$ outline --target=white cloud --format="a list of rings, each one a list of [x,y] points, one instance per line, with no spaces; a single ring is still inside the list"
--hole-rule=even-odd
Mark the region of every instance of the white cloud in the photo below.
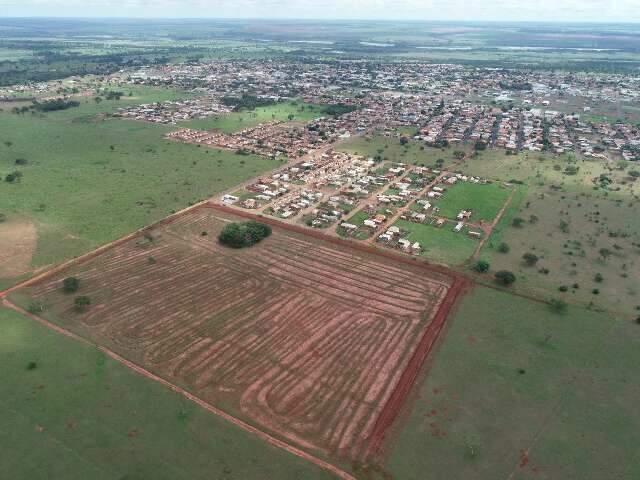
[[[0,0],[0,16],[125,16],[148,17],[212,17],[263,18],[383,19],[444,20],[508,20],[609,21],[640,22],[640,8],[637,0],[534,0],[528,2],[520,0]]]

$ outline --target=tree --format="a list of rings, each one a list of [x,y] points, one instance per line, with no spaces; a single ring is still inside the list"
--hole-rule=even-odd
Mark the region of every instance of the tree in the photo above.
[[[68,277],[63,280],[63,291],[66,293],[74,293],[78,291],[80,284],[80,282],[78,278],[74,277]]]
[[[6,220],[7,219],[6,214],[2,213],[0,213],[0,223],[4,223]]]
[[[254,221],[250,221],[243,223],[232,223],[225,226],[220,234],[218,238],[221,243],[232,248],[243,248],[252,246],[271,235],[272,230],[270,226]]]
[[[568,304],[564,301],[560,299],[551,299],[549,302],[550,307],[553,312],[560,314],[566,313],[566,312],[568,308]]]
[[[74,303],[76,310],[80,312],[84,311],[91,305],[91,301],[89,297],[85,296],[78,296],[80,297],[76,297]]]
[[[14,183],[19,181],[23,176],[22,172],[16,171],[14,172],[6,175],[5,178],[5,182],[10,183]]]
[[[607,259],[612,253],[608,248],[600,248],[599,251],[599,253],[603,260],[606,261]]]
[[[485,260],[479,260],[475,264],[474,263],[473,270],[479,273],[486,273],[490,268],[490,263]]]
[[[515,282],[516,278],[514,274],[512,272],[504,270],[503,270],[496,272],[495,277],[496,281],[501,284],[505,286],[511,285]]]
[[[510,249],[510,247],[507,243],[503,242],[501,243],[500,243],[498,247],[498,251],[501,253],[509,253]]]
[[[525,220],[519,217],[515,217],[512,221],[512,226],[517,228],[521,228],[524,225],[525,221]]]
[[[600,283],[602,283],[604,279],[603,275],[600,273],[596,273],[595,277],[594,278],[595,282]]]
[[[533,266],[538,262],[539,258],[538,256],[530,252],[526,252],[522,257],[525,262],[528,266]]]

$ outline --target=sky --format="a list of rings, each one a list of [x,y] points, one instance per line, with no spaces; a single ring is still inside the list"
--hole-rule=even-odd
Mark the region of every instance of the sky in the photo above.
[[[536,21],[583,22],[640,22],[640,0],[404,0],[0,0],[0,17],[30,16],[87,17],[205,18],[252,18],[335,19],[426,20]]]

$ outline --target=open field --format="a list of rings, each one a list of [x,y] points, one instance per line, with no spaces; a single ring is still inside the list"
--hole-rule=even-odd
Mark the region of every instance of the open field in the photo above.
[[[75,256],[157,220],[192,203],[229,188],[274,167],[274,162],[255,156],[238,156],[230,152],[204,148],[167,141],[162,138],[171,128],[139,122],[96,117],[96,108],[106,109],[105,101],[98,106],[93,102],[76,109],[47,114],[43,118],[0,113],[1,141],[0,148],[0,213],[6,214],[9,223],[34,225],[37,234],[27,271]],[[22,179],[13,183],[4,182],[5,175],[16,171],[22,172]],[[26,165],[16,165],[16,159],[26,159]],[[11,227],[0,225],[4,230]]]
[[[307,122],[323,116],[324,112],[324,106],[293,102],[285,102],[266,107],[259,107],[252,111],[242,111],[205,119],[192,120],[180,123],[180,126],[194,129],[205,130],[211,130],[215,129],[223,131],[225,133],[233,133],[248,128],[254,127],[259,124],[273,121],[294,122]],[[289,118],[292,114],[293,118]]]
[[[562,173],[567,164],[565,157],[555,158],[543,155],[505,156],[488,152],[479,157],[470,159],[460,167],[466,172],[506,180],[515,179],[527,184],[526,194],[515,202],[516,210],[510,211],[486,245],[483,254],[495,270],[511,270],[519,277],[515,285],[518,290],[547,298],[558,297],[569,301],[603,308],[629,316],[637,315],[640,298],[640,205],[637,200],[639,184],[615,166],[598,162],[577,160],[579,171],[575,176]],[[528,266],[521,258],[527,251],[541,258],[534,266]],[[603,174],[613,182],[604,188],[597,180]],[[525,221],[519,229],[511,225],[512,218],[520,217]],[[503,242],[510,246],[509,253],[499,253],[498,246]]]
[[[474,223],[482,222],[489,223],[495,219],[510,194],[510,190],[499,183],[477,184],[470,182],[458,182],[452,186],[448,186],[445,195],[434,204],[441,210],[437,214],[444,217],[455,220],[458,214],[463,210],[472,210],[472,215],[470,221]]]
[[[410,141],[405,145],[401,145],[398,138],[393,138],[376,135],[372,137],[357,137],[343,142],[336,150],[355,155],[359,155],[367,157],[375,157],[379,155],[382,160],[387,160],[394,162],[431,167],[444,168],[450,167],[455,161],[454,152],[458,150],[465,151],[469,150],[466,146],[450,147],[440,149],[426,146],[422,142],[414,141]],[[438,160],[442,160],[442,163],[437,164]]]
[[[414,399],[414,409],[398,427],[386,467],[394,478],[406,480],[438,479],[442,478],[487,480],[502,479],[634,479],[640,477],[640,413],[636,407],[640,391],[640,382],[632,366],[640,362],[640,325],[571,306],[565,315],[553,313],[548,306],[491,289],[478,287],[462,299],[425,380]]]
[[[459,265],[463,263],[472,256],[478,243],[477,241],[470,238],[463,232],[456,232],[452,231],[452,225],[448,224],[441,228],[430,225],[411,222],[404,220],[399,220],[395,223],[402,231],[408,232],[405,238],[412,242],[417,242],[425,248],[421,255],[430,261],[452,265]]]
[[[333,244],[276,227],[271,238],[248,250],[234,250],[221,247],[215,238],[224,224],[239,217],[203,206],[165,225],[152,229],[150,237],[129,240],[112,249],[12,293],[11,299],[26,308],[43,307],[42,317],[110,349],[170,381],[182,385],[202,399],[314,454],[342,460],[365,460],[378,449],[424,359],[443,326],[446,314],[460,288],[453,278],[400,258],[388,258]],[[62,293],[60,281],[71,274],[82,282],[78,294],[91,297],[92,306],[82,313],[73,308],[73,297]]]
[[[248,479],[273,478],[288,480],[305,478],[326,480],[336,478],[312,464],[272,446],[235,426],[209,413],[158,383],[141,376],[112,359],[96,348],[66,337],[8,309],[0,307],[0,360],[2,364],[2,394],[0,404],[3,414],[0,424],[0,441],[3,446],[0,478],[42,480],[61,477],[67,480],[143,478],[161,480],[222,479],[243,478]],[[30,362],[35,362],[35,368],[28,369]]]

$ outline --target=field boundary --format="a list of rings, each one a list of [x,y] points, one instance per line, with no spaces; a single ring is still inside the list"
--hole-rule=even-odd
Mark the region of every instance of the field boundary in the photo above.
[[[376,457],[381,451],[387,432],[399,415],[419,375],[426,360],[440,336],[448,319],[449,313],[459,298],[473,282],[467,276],[443,266],[430,264],[423,260],[407,258],[391,251],[380,249],[374,246],[359,243],[331,236],[304,227],[293,225],[269,218],[238,210],[234,208],[218,204],[210,203],[207,207],[227,213],[258,221],[327,242],[365,252],[377,256],[386,258],[409,265],[418,266],[426,270],[444,275],[452,279],[453,283],[449,289],[435,316],[425,331],[402,374],[390,397],[384,405],[377,419],[363,459]]]
[[[159,383],[189,400],[211,413],[256,436],[269,444],[310,462],[322,469],[335,475],[339,478],[345,480],[357,480],[352,475],[337,467],[279,439],[229,414],[208,403],[184,389],[147,370],[139,365],[123,357],[109,349],[88,339],[78,335],[43,318],[28,312],[4,298],[1,302],[4,306],[33,320],[46,327],[86,345],[94,347],[101,351],[111,358],[143,376]]]
[[[400,264],[409,265],[442,275],[452,282],[433,319],[422,335],[387,402],[383,405],[370,436],[362,458],[374,458],[381,450],[388,431],[402,410],[427,359],[443,330],[451,310],[460,296],[474,281],[467,276],[445,266],[428,263],[424,260],[405,256],[395,252],[328,235],[308,228],[290,224],[206,200],[171,215],[53,268],[5,290],[0,293],[3,305],[59,333],[99,349],[113,359],[142,375],[158,382],[212,413],[257,436],[272,445],[285,450],[312,463],[344,480],[356,480],[353,476],[337,467],[263,431],[219,409],[196,396],[136,364],[105,347],[29,312],[11,302],[7,297],[10,293],[37,283],[70,267],[85,262],[157,228],[170,224],[185,215],[201,209],[209,209],[249,220],[255,220],[278,228],[341,247],[344,247],[380,258],[385,258]]]

